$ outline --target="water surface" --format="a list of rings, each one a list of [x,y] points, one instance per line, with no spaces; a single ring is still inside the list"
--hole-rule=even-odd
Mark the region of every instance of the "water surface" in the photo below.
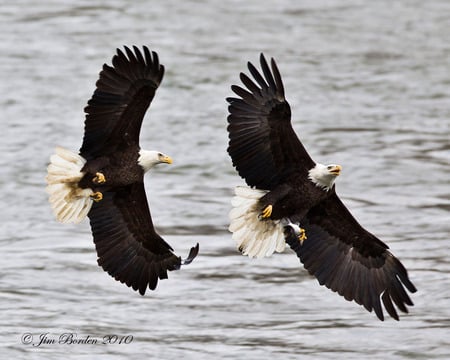
[[[450,7],[447,1],[371,2],[356,1],[172,1],[83,1],[73,2],[20,0],[3,4],[0,10],[0,55],[2,124],[0,165],[2,198],[0,299],[1,355],[13,359],[123,359],[258,359],[272,357],[280,359],[449,358],[450,290],[449,267],[450,57],[448,34]],[[266,259],[251,260],[238,254],[227,230],[232,188],[241,183],[226,153],[226,98],[248,60],[257,62],[260,51],[277,60],[293,112],[294,127],[315,161],[343,164],[344,171],[337,184],[338,193],[363,225],[384,240],[404,263],[419,291],[411,297],[416,305],[399,321],[378,322],[375,315],[323,288],[304,270],[291,250]],[[55,223],[44,190],[45,167],[56,144],[78,150],[83,135],[83,109],[93,90],[102,63],[109,62],[117,46],[145,44],[158,52],[167,72],[144,123],[141,146],[169,153],[176,160],[171,167],[159,167],[146,178],[147,193],[157,229],[182,257],[198,241],[201,253],[192,264],[161,282],[157,290],[142,297],[111,278],[96,265],[96,256],[87,221],[78,226]],[[74,339],[103,341],[104,336],[117,336],[123,344],[51,344],[65,333],[76,334]],[[38,344],[40,336],[50,343],[39,346],[24,345],[30,333]]]

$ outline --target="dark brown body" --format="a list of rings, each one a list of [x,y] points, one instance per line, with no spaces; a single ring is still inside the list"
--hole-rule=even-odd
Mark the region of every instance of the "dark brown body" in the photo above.
[[[334,186],[331,190],[326,191],[316,185],[311,181],[296,181],[293,177],[288,182],[279,185],[260,199],[261,210],[270,204],[273,206],[271,217],[274,220],[279,220],[283,218],[288,218],[292,221],[296,222],[300,222],[310,209],[315,206],[334,193]]]
[[[82,171],[86,173],[79,183],[80,188],[90,188],[96,191],[102,189],[115,188],[130,185],[134,183],[142,183],[144,176],[144,170],[138,163],[139,153],[139,149],[136,145],[128,148],[123,151],[117,151],[110,155],[96,158],[88,161],[83,168]],[[97,184],[93,182],[93,180],[97,172],[101,172],[105,177],[107,181],[103,184]]]

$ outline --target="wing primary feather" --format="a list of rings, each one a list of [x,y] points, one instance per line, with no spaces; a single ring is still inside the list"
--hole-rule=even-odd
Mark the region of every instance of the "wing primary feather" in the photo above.
[[[409,297],[406,293],[398,279],[396,279],[392,281],[390,291],[391,298],[392,298],[394,302],[401,311],[405,313],[409,313],[405,305],[405,303],[409,305],[409,304],[413,304],[412,303]]]
[[[277,88],[274,79],[267,62],[262,52],[260,55],[260,64],[267,82],[270,88],[275,92],[277,91]]]
[[[146,290],[148,286],[149,274],[149,267],[147,263],[145,263],[140,275],[140,277],[138,281],[139,287],[139,292],[141,296],[145,295]]]
[[[380,296],[377,291],[373,288],[372,290],[371,288],[371,293],[373,308],[376,315],[381,321],[384,321],[384,316],[380,300]]]
[[[168,274],[166,268],[162,266],[159,267],[159,271],[158,275],[161,280],[166,279],[168,278]]]
[[[152,51],[152,55],[153,65],[156,69],[157,68],[159,67],[159,59],[158,54],[154,51]]]
[[[191,263],[195,258],[198,255],[199,251],[199,243],[197,243],[196,246],[191,248],[187,258],[183,260],[182,261],[182,265],[187,265]]]
[[[133,46],[133,49],[137,59],[138,63],[143,64],[145,64],[145,60],[144,57],[143,57],[141,52],[137,46]],[[145,49],[145,46],[144,47]]]
[[[267,89],[268,87],[267,83],[266,82],[259,72],[251,62],[247,62],[249,63],[247,65],[250,72],[259,85],[260,85],[261,89]]]
[[[393,305],[388,291],[387,290],[383,292],[382,296],[382,300],[385,308],[389,315],[396,320],[399,321],[399,317]]]
[[[284,90],[284,86],[282,80],[281,75],[276,64],[275,60],[272,58],[271,59],[271,64],[272,70],[275,80],[277,92],[277,94],[282,98],[278,100],[284,100],[285,96]]]
[[[158,281],[158,273],[156,272],[156,268],[155,263],[150,263],[148,269],[149,267],[149,287],[152,291],[153,290],[156,288]]]
[[[397,275],[400,280],[406,287],[411,293],[415,293],[417,290],[416,288],[409,279],[408,276],[407,270],[399,260],[391,254],[389,254],[394,263],[397,270]]]
[[[241,72],[240,74],[240,78],[242,82],[252,93],[260,95],[261,90],[246,74]]]
[[[126,74],[128,71],[127,63],[127,59],[125,55],[121,49],[117,49],[117,55],[114,56],[112,62],[114,66],[114,67],[118,72],[122,74]]]
[[[260,105],[258,101],[252,93],[247,91],[241,87],[237,85],[232,85],[231,87],[232,91],[236,93],[238,95],[249,104],[256,106]],[[236,100],[240,100],[238,99],[236,99],[232,102],[233,104]],[[229,99],[228,97],[227,100]]]
[[[150,66],[154,63],[153,62],[150,50],[149,51],[148,47],[144,47],[143,50],[144,48],[144,55],[146,60],[146,64]]]
[[[136,58],[134,53],[130,49],[129,47],[125,46],[124,47],[124,48],[128,57],[129,62],[133,64],[134,65],[138,63],[137,58]]]
[[[129,283],[131,287],[132,287],[134,291],[138,291],[140,287],[140,283],[139,281],[145,267],[145,262],[143,257],[139,256],[138,258],[137,256],[134,262],[133,267],[130,272],[129,279]]]

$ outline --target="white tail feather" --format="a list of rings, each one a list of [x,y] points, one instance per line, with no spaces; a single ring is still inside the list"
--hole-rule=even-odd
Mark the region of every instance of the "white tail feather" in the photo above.
[[[283,229],[280,220],[261,220],[258,218],[259,214],[258,202],[261,197],[265,195],[267,191],[249,188],[250,187],[239,186],[235,188],[235,195],[231,202],[233,207],[229,214],[230,222],[229,231],[233,233],[232,238],[243,255],[247,255],[250,257],[259,257],[269,256],[275,252],[282,252],[285,248],[285,243]]]
[[[49,195],[49,201],[53,211],[58,221],[65,223],[79,223],[86,217],[92,205],[93,201],[90,195],[94,194],[92,189],[83,189],[78,187],[78,183],[84,174],[81,170],[86,161],[83,157],[68,150],[61,147],[57,147],[54,154],[50,157],[50,163],[47,169],[47,185],[46,190]]]

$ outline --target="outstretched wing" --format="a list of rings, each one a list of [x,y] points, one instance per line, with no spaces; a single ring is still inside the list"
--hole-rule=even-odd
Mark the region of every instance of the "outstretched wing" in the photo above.
[[[290,107],[284,96],[284,88],[280,74],[274,59],[271,59],[271,70],[263,54],[259,57],[264,78],[249,61],[248,68],[255,82],[242,72],[239,77],[247,89],[234,85],[230,88],[241,98],[230,97],[226,99],[230,103],[228,120],[229,144],[228,151],[233,163],[241,177],[245,179],[248,185],[261,189],[270,190],[279,184],[281,180],[295,172],[302,176],[307,177],[308,171],[314,164],[292,128]]]
[[[103,198],[99,203],[94,203],[88,215],[90,219],[91,227],[98,257],[98,264],[114,278],[144,295],[148,286],[152,291],[156,288],[158,279],[167,279],[167,271],[178,270],[181,265],[190,263],[198,253],[198,245],[191,249],[188,258],[184,261],[173,253],[171,246],[157,234],[153,226],[143,183],[137,183],[126,187],[120,188],[116,191],[103,192]]]
[[[301,221],[301,225],[306,231],[307,239],[301,244],[289,228],[285,228],[286,241],[297,254],[306,269],[317,278],[320,284],[325,286],[345,297],[349,301],[353,300],[371,312],[373,308],[379,320],[384,320],[381,299],[386,310],[393,319],[400,320],[393,304],[403,312],[408,313],[406,305],[412,306],[413,304],[404,287],[412,293],[416,292],[416,287],[410,281],[406,270],[399,260],[389,251],[387,245],[361,227],[335,193],[330,198],[310,210],[306,217]]]
[[[96,89],[85,110],[86,114],[84,139],[79,154],[88,160],[115,151],[118,147],[132,144],[139,145],[139,136],[143,118],[164,75],[164,67],[159,62],[157,52],[150,52],[146,46],[143,47],[143,53],[134,45],[134,52],[125,46],[125,53],[118,49],[112,60],[113,68],[105,63],[96,84]]]

